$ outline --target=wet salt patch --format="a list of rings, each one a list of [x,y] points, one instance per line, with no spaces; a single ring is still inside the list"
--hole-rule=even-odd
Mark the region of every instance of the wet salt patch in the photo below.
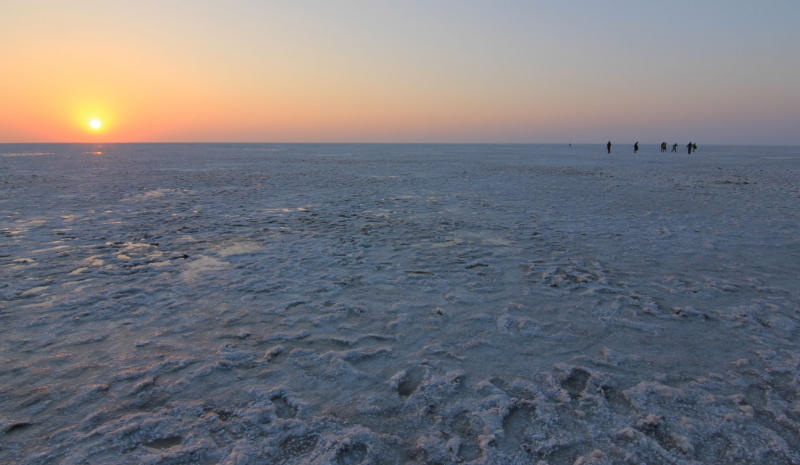
[[[60,245],[58,246],[50,247],[31,251],[31,253],[42,253],[55,251],[62,250],[70,249],[72,247],[65,245]]]
[[[230,267],[230,263],[208,256],[201,256],[183,265],[182,266],[181,276],[186,281],[195,281],[200,278],[203,274],[221,271]]]
[[[128,199],[129,202],[136,202],[149,201],[153,199],[159,198],[171,193],[175,192],[175,189],[165,188],[157,188],[159,189],[146,190],[133,196]]]
[[[310,209],[306,207],[298,207],[292,208],[284,207],[282,208],[274,208],[262,210],[263,213],[281,213],[302,212],[306,212]]]
[[[226,246],[219,249],[216,253],[221,257],[226,257],[234,255],[240,255],[249,254],[263,250],[265,249],[261,244],[250,242],[243,242]]]
[[[35,286],[24,290],[19,293],[19,298],[29,298],[34,296],[38,296],[44,293],[51,287],[49,286]]]

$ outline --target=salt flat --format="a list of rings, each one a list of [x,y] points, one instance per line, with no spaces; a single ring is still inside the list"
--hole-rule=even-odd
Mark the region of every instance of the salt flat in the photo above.
[[[666,153],[645,145],[639,153],[605,153],[605,146],[170,144],[120,145],[0,145],[0,463],[51,464],[379,464],[800,463],[800,148],[702,147],[694,155]]]

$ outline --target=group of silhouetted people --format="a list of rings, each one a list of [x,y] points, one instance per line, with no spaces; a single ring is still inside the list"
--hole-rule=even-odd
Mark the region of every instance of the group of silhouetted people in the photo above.
[[[688,154],[692,154],[693,152],[697,150],[697,144],[690,142],[687,145]],[[662,152],[667,152],[667,142],[662,142],[660,147]],[[637,153],[639,149],[639,142],[637,141],[634,145],[634,153]],[[610,155],[612,145],[611,141],[608,141],[607,146],[607,150]],[[673,144],[671,152],[677,152],[678,144],[678,143]]]

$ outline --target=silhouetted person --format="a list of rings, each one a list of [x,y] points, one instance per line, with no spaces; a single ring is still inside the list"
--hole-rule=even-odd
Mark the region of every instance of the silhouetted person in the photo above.
[[[634,145],[634,153],[637,153],[639,149],[639,147],[638,140]]]
[[[661,147],[661,152],[666,152],[667,150],[667,144],[666,142],[662,142]]]
[[[679,144],[675,143],[672,148],[672,151],[670,152],[677,152],[678,145]]]
[[[607,150],[609,154],[610,154],[612,143],[609,141],[608,140],[607,146]]]
[[[697,149],[697,145],[698,144],[694,143],[692,145],[692,153],[696,151]]]
[[[693,143],[691,142],[687,144],[688,154],[691,154],[693,149]]]

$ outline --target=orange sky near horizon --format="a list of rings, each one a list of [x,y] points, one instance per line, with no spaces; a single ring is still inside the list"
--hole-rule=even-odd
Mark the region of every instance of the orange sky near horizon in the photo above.
[[[407,83],[424,80],[423,76],[378,76],[374,83],[369,76],[346,77],[337,69],[328,70],[326,77],[315,70],[297,70],[286,74],[255,72],[243,75],[225,75],[225,66],[204,68],[195,63],[175,63],[169,56],[145,55],[132,46],[118,43],[112,48],[86,39],[84,43],[44,43],[35,49],[20,48],[18,60],[25,63],[25,71],[5,78],[6,105],[22,109],[15,116],[29,124],[20,125],[24,136],[51,141],[137,141],[192,140],[203,134],[221,134],[215,140],[251,140],[254,133],[277,140],[316,137],[320,140],[336,139],[341,133],[354,137],[397,136],[403,132],[476,130],[485,125],[501,128],[527,123],[543,123],[557,120],[559,115],[554,102],[540,101],[521,111],[509,96],[497,91],[475,96],[477,90],[466,86],[437,84],[435,92],[411,87]],[[102,131],[92,131],[87,123],[95,118],[103,122]],[[536,109],[548,117],[536,122]]]
[[[0,73],[0,142],[589,142],[608,139],[686,139],[762,143],[800,143],[793,126],[800,121],[800,99],[794,87],[800,78],[800,60],[786,61],[787,55],[798,55],[797,31],[779,10],[762,14],[773,36],[752,44],[725,42],[741,24],[716,25],[716,33],[685,39],[686,27],[641,25],[652,18],[678,11],[628,7],[630,17],[613,17],[626,2],[612,2],[601,8],[573,2],[546,2],[533,6],[501,1],[495,8],[475,1],[431,3],[422,1],[375,3],[354,0],[335,5],[315,0],[291,3],[240,1],[157,2],[149,0],[122,5],[85,0],[65,2],[34,0],[4,4],[0,24],[0,53],[8,71]],[[91,118],[103,121],[99,131],[89,127]],[[709,11],[691,10],[701,23]],[[709,64],[708,53],[716,53],[717,59]],[[762,49],[777,40],[774,51]]]

